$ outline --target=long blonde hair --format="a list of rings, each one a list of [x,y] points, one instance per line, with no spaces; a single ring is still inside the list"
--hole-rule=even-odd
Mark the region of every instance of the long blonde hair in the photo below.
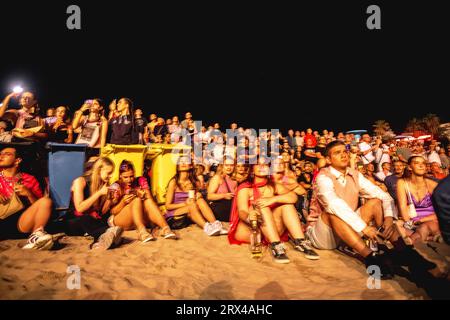
[[[85,172],[83,176],[86,180],[90,182],[90,194],[91,196],[96,192],[102,188],[105,183],[102,180],[100,174],[101,170],[105,167],[110,166],[114,168],[114,162],[108,158],[102,157],[95,161],[91,168]],[[94,203],[93,207],[96,209],[99,209],[104,200],[105,197],[101,197]]]

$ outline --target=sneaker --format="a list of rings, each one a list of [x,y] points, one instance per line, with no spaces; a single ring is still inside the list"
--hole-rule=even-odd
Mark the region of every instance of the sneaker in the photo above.
[[[204,232],[209,236],[216,236],[220,235],[220,233],[221,229],[219,228],[217,224],[215,225],[211,223],[207,222],[206,222],[204,226]]]
[[[224,228],[221,222],[222,221],[217,220],[212,224],[217,226],[217,229],[218,227],[220,231],[220,235],[226,235],[228,234],[228,230]]]
[[[380,269],[381,275],[380,279],[383,280],[388,280],[394,278],[393,265],[392,263],[386,254],[378,254],[375,252],[373,252],[368,256],[364,259],[364,261],[367,269],[370,266],[378,266]]]
[[[36,231],[30,235],[28,239],[27,244],[22,247],[22,249],[28,250],[32,249],[37,250],[50,250],[54,243],[53,241],[53,237],[44,231]]]
[[[285,264],[289,263],[290,261],[286,254],[285,248],[283,244],[279,242],[275,242],[271,244],[271,249],[274,260],[276,263]]]
[[[136,231],[138,232],[138,239],[144,243],[151,241],[155,241],[156,240],[151,233],[149,233],[145,228],[141,230]]]
[[[115,227],[111,227],[106,230],[99,238],[97,242],[93,245],[92,249],[105,250],[109,249],[113,244],[117,246],[121,241],[121,236],[124,230],[120,227],[116,226]]]
[[[313,249],[311,245],[310,241],[303,239],[294,239],[293,241],[292,239],[292,244],[295,250],[296,250],[303,253],[305,257],[306,258],[312,260],[316,260],[320,259],[320,257]]]

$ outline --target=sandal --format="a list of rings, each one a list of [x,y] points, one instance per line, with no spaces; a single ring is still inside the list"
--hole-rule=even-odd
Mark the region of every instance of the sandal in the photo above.
[[[413,242],[411,238],[407,235],[404,227],[402,226],[404,225],[400,225],[400,221],[396,221],[395,220],[394,225],[397,231],[400,235],[404,241],[406,245],[411,246],[413,246]]]
[[[151,241],[155,241],[156,240],[151,233],[150,233],[145,229],[143,229],[138,231],[138,239],[144,243]]]
[[[167,227],[162,228],[161,232],[161,236],[165,239],[170,239],[177,240],[178,238],[176,234],[167,226]]]

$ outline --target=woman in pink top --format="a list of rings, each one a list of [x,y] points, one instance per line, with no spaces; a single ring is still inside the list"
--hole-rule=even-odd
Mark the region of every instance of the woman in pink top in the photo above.
[[[235,166],[235,160],[231,158],[226,158],[223,163],[224,164],[219,165],[215,175],[210,181],[208,189],[207,200],[210,201],[210,206],[217,220],[229,222],[230,217],[231,207],[233,198],[234,198],[237,187],[237,182],[231,178],[233,174]]]

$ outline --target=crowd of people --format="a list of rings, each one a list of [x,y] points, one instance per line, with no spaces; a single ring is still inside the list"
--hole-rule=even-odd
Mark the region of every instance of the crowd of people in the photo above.
[[[448,230],[441,230],[433,200],[433,195],[440,181],[447,180],[450,161],[450,148],[435,140],[387,140],[365,134],[360,138],[354,134],[324,130],[320,133],[309,128],[304,131],[288,130],[286,136],[277,131],[260,131],[259,136],[233,122],[225,132],[217,122],[208,127],[198,125],[189,111],[180,123],[178,116],[165,120],[152,113],[147,120],[141,108],[135,108],[128,97],[112,101],[107,111],[100,99],[88,99],[72,116],[66,106],[46,109],[46,117],[42,116],[35,96],[32,92],[12,93],[5,98],[0,108],[0,142],[4,144],[0,152],[0,239],[29,237],[23,249],[51,249],[54,240],[51,234],[63,231],[66,235],[93,236],[92,250],[104,250],[120,245],[123,230],[136,230],[140,242],[156,241],[155,230],[165,239],[180,239],[176,231],[193,224],[203,229],[207,236],[227,236],[230,244],[249,243],[253,230],[251,221],[257,221],[262,243],[268,246],[275,262],[289,263],[285,242],[309,259],[318,261],[320,250],[338,250],[361,260],[368,266],[379,265],[384,278],[393,277],[395,264],[434,271],[437,266],[419,255],[413,246],[420,241],[442,242]],[[135,164],[126,160],[120,164],[118,181],[110,183],[115,164],[109,159],[94,153],[88,161],[84,175],[73,181],[71,207],[63,218],[55,220],[52,203],[46,190],[21,164],[24,157],[15,145],[25,141],[39,143],[49,142],[85,144],[96,151],[108,144],[123,145],[157,143],[185,143],[194,147],[192,152],[178,158],[175,175],[168,185],[164,204],[156,203],[150,190],[151,170],[144,170],[143,177],[135,177]],[[13,99],[18,99],[18,108],[9,108]]]

